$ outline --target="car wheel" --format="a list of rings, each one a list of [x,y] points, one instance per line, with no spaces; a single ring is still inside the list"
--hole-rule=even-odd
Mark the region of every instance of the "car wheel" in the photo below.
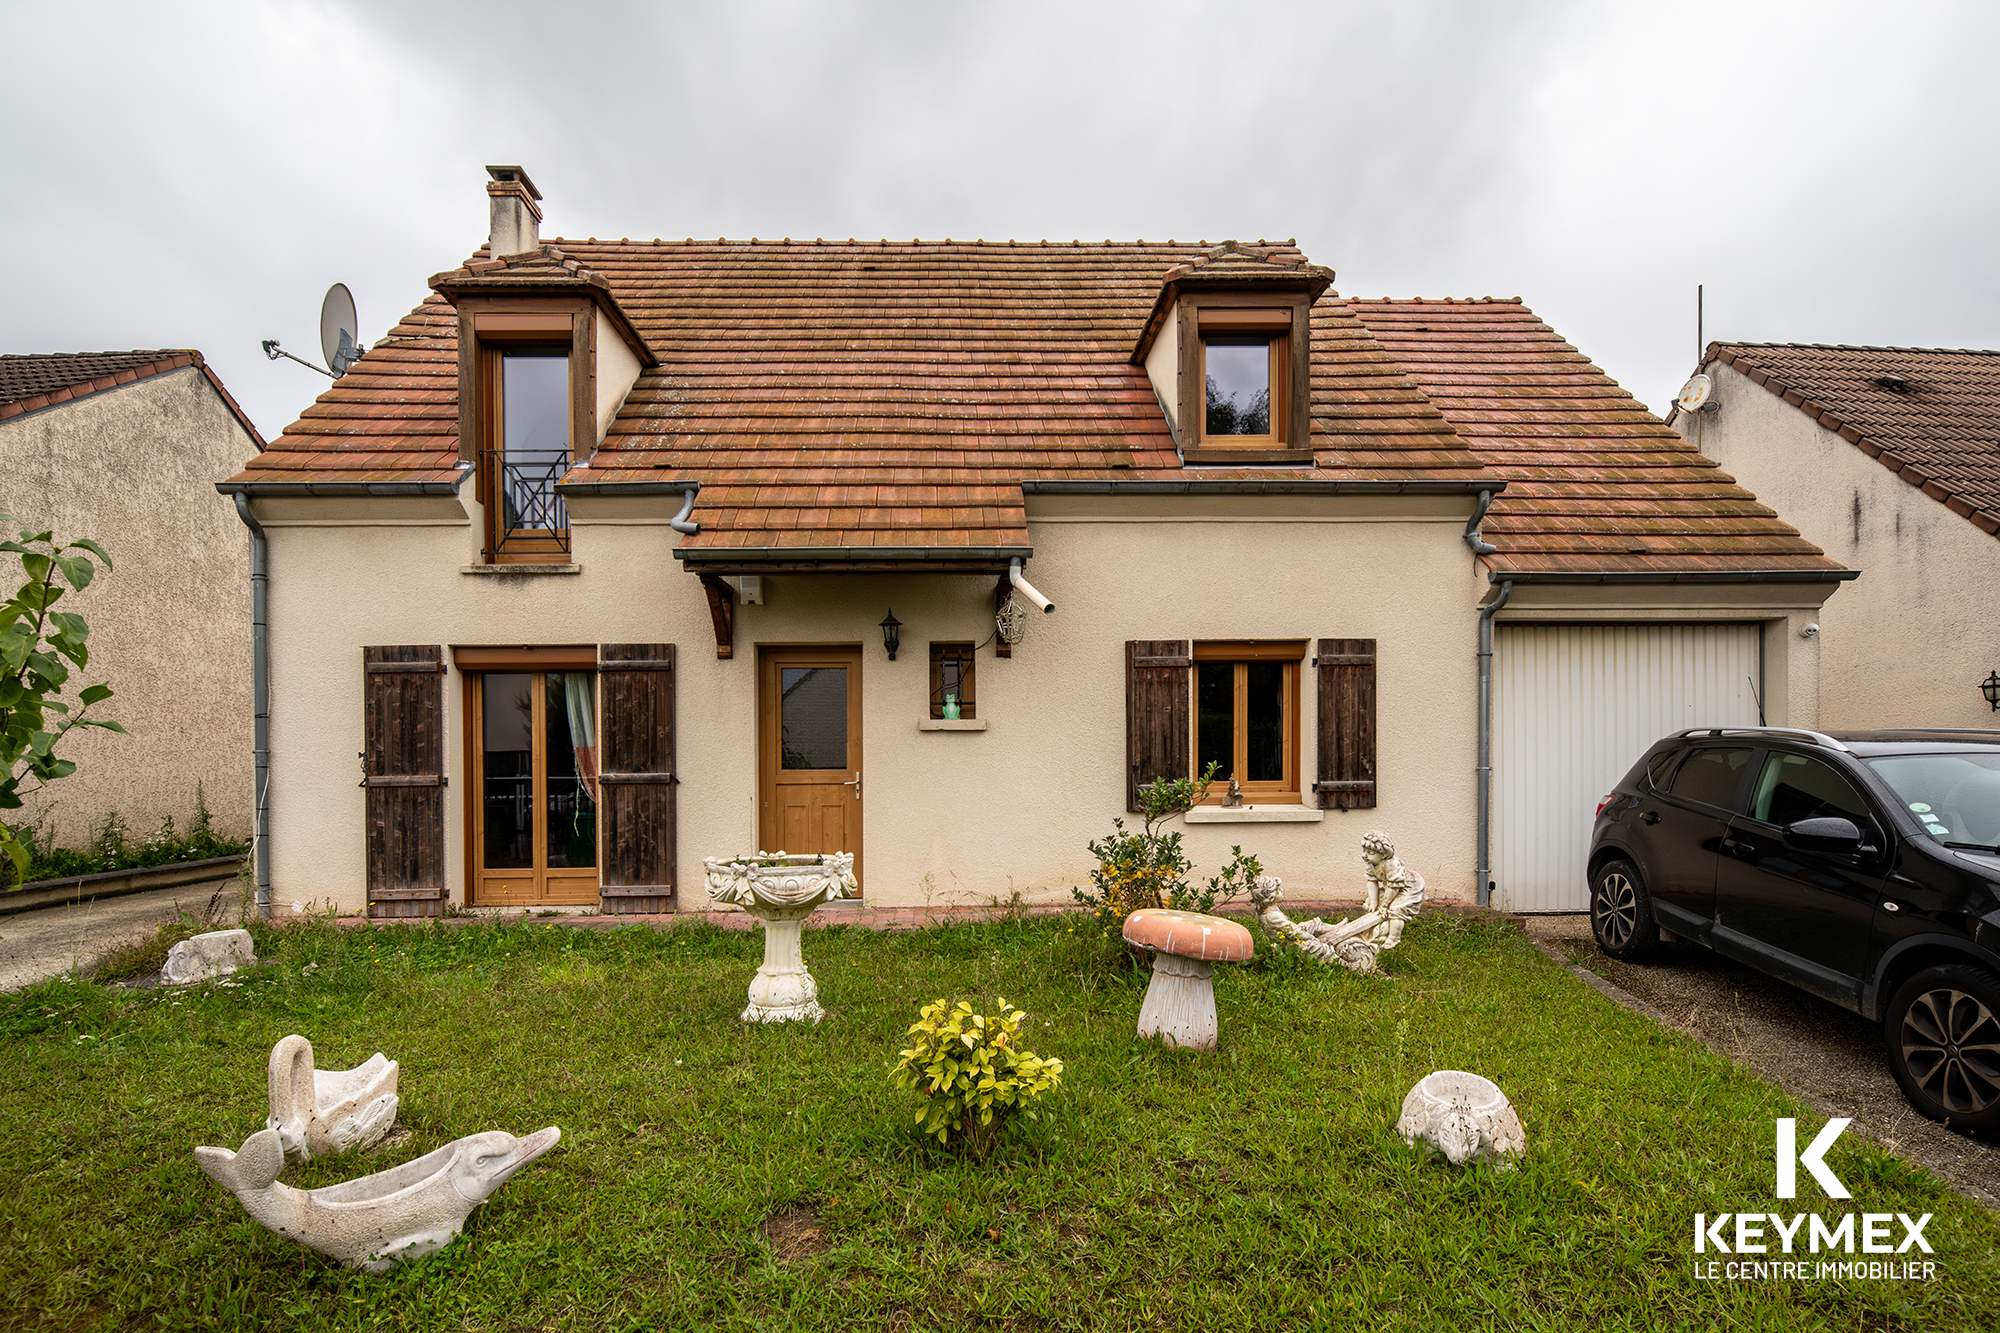
[[[1891,1068],[1907,1099],[1921,1113],[1955,1131],[1972,1134],[2000,1129],[2000,977],[1970,964],[1947,964],[1918,973],[1899,986],[1885,1013],[1885,1035]]]
[[[1608,862],[1597,871],[1592,883],[1590,915],[1594,938],[1604,954],[1622,961],[1639,961],[1657,950],[1660,932],[1652,910],[1650,898],[1636,865],[1621,859]]]

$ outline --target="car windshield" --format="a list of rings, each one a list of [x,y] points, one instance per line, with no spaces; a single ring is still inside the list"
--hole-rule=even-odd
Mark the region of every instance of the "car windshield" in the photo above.
[[[1866,760],[1933,837],[1946,841],[2000,846],[2000,753],[1970,752],[1888,756]]]

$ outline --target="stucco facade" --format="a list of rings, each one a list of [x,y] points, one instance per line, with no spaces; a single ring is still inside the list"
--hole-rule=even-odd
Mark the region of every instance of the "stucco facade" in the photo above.
[[[185,830],[200,786],[219,830],[245,837],[251,825],[251,698],[247,537],[229,501],[215,493],[214,483],[259,445],[198,365],[99,391],[0,422],[0,508],[32,530],[52,529],[59,540],[88,536],[105,547],[116,567],[62,605],[88,619],[91,660],[83,679],[109,682],[116,695],[95,711],[126,726],[127,735],[90,730],[72,733],[59,752],[78,764],[77,772],[27,801],[24,818],[62,846],[82,845],[112,810],[124,816],[133,835],[145,836],[170,815]]]
[[[1978,690],[1979,682],[2000,664],[1991,630],[2000,614],[2000,542],[1795,407],[1730,366],[1713,363],[1705,368],[1714,380],[1717,412],[1677,415],[1674,427],[1834,558],[1862,575],[1823,606],[1814,638],[1783,637],[1786,652],[1817,653],[1821,666],[1818,725],[1827,729],[1890,727],[1991,727],[1997,718]]]

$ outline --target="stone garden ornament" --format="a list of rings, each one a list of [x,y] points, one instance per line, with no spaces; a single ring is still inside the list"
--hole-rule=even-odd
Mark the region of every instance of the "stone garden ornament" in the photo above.
[[[820,1021],[825,1015],[817,1000],[817,986],[801,959],[801,934],[804,920],[823,903],[860,896],[851,853],[791,855],[782,852],[721,860],[705,858],[706,886],[711,901],[741,908],[763,922],[765,957],[748,989],[748,1004],[740,1017],[747,1022]]]
[[[236,1196],[254,1220],[274,1231],[350,1266],[378,1273],[444,1247],[460,1233],[468,1214],[514,1174],[554,1146],[560,1138],[559,1128],[549,1127],[523,1138],[497,1131],[469,1135],[403,1165],[336,1185],[305,1192],[276,1181],[285,1161],[278,1131],[269,1128],[251,1135],[238,1152],[212,1147],[195,1147],[197,1162],[208,1176]]]
[[[160,978],[168,984],[188,984],[224,977],[256,961],[252,936],[241,928],[201,933],[176,943],[169,950]]]
[[[379,1052],[351,1070],[316,1071],[311,1043],[295,1033],[282,1039],[273,1047],[268,1066],[269,1106],[268,1128],[277,1132],[286,1161],[301,1162],[334,1155],[378,1142],[389,1130],[397,1115],[399,1066]]]
[[[1127,942],[1152,954],[1152,975],[1138,1019],[1137,1033],[1141,1038],[1159,1036],[1168,1046],[1207,1050],[1217,1045],[1218,1023],[1212,987],[1212,963],[1249,961],[1255,950],[1249,930],[1240,923],[1225,918],[1181,910],[1145,908],[1130,914],[1122,925]]]
[[[1376,829],[1365,834],[1361,844],[1368,879],[1363,912],[1357,919],[1329,924],[1317,918],[1295,923],[1276,905],[1282,898],[1282,881],[1276,876],[1260,877],[1249,894],[1263,925],[1275,936],[1289,940],[1309,956],[1362,973],[1374,972],[1378,954],[1399,944],[1406,923],[1415,916],[1425,900],[1424,878],[1401,862],[1388,835]]]
[[[1510,1168],[1526,1151],[1525,1133],[1520,1120],[1505,1094],[1491,1081],[1479,1075],[1453,1070],[1433,1071],[1412,1087],[1403,1104],[1396,1131],[1413,1147],[1420,1141],[1426,1146],[1426,1155],[1441,1155],[1454,1166],[1483,1162]]]

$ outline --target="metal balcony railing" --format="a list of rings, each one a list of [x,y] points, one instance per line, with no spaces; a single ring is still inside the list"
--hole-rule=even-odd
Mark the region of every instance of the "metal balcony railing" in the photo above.
[[[571,550],[567,509],[554,487],[570,468],[570,450],[484,450],[494,485],[494,553],[560,553],[566,555]]]

